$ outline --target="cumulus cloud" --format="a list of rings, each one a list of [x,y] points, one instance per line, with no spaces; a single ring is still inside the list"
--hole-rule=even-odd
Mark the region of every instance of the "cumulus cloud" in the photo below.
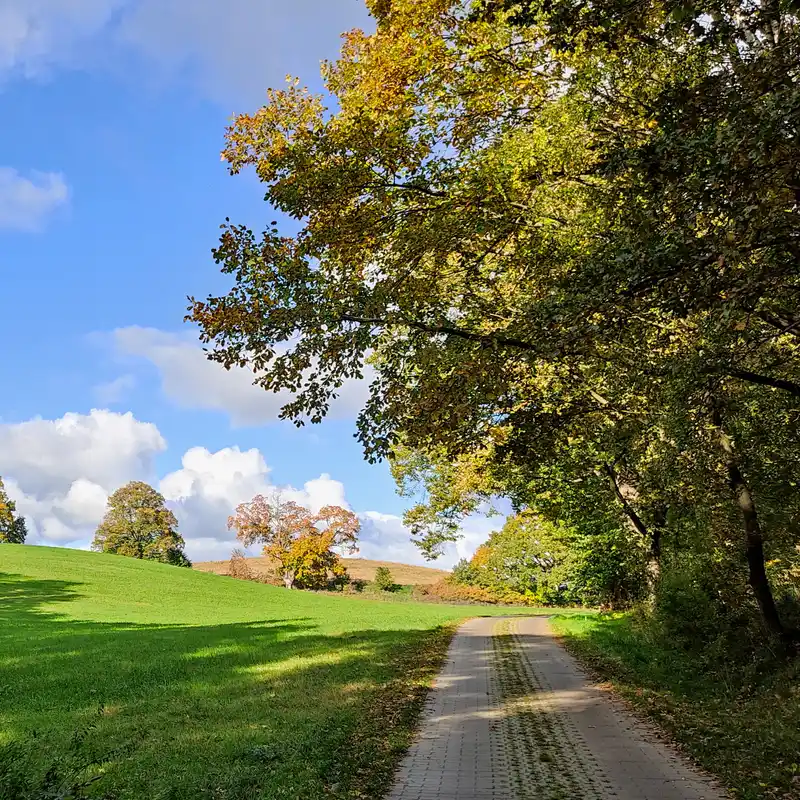
[[[164,477],[160,483],[160,491],[174,509],[187,544],[187,552],[194,558],[211,558],[222,552],[221,558],[228,556],[235,543],[235,534],[227,530],[227,519],[238,504],[251,500],[257,494],[269,495],[278,489],[285,499],[295,501],[315,511],[330,504],[348,507],[343,484],[326,474],[305,483],[301,490],[291,487],[277,487],[270,478],[270,469],[260,451],[256,449],[243,451],[236,447],[223,449],[213,454],[201,446],[188,450],[182,460],[182,468]]]
[[[314,511],[328,505],[337,505],[350,509],[344,484],[325,473],[304,483],[303,487],[278,486],[272,481],[269,467],[260,451],[256,449],[243,451],[236,447],[223,449],[213,453],[201,446],[187,451],[182,460],[182,468],[163,477],[159,488],[176,513],[187,545],[187,553],[195,560],[226,559],[236,544],[235,534],[227,529],[227,519],[238,504],[248,501],[257,494],[269,495],[278,490],[285,500],[292,500]],[[358,556],[365,558],[450,568],[461,558],[470,556],[498,525],[497,519],[470,518],[466,521],[463,540],[449,546],[442,557],[432,564],[425,560],[411,538],[400,517],[375,511],[356,512],[361,524]]]
[[[486,541],[490,533],[502,526],[504,519],[502,515],[488,518],[477,515],[470,517],[464,521],[461,540],[447,544],[442,555],[434,561],[427,561],[412,540],[410,533],[399,516],[371,511],[359,513],[361,524],[360,545],[360,556],[367,559],[385,560],[444,569],[450,569],[462,558],[470,558],[477,548]]]
[[[153,472],[155,456],[166,448],[166,443],[155,425],[137,420],[131,413],[119,414],[102,410],[94,410],[88,415],[69,413],[56,420],[35,419],[15,424],[0,424],[0,475],[5,476],[9,493],[32,525],[32,540],[62,544],[86,540],[103,515],[108,494],[126,482],[135,479],[149,479]]]
[[[87,547],[105,511],[108,495],[129,480],[154,481],[156,456],[165,450],[166,443],[155,425],[138,420],[132,415],[96,409],[87,415],[71,413],[57,420],[36,419],[16,424],[0,424],[0,471],[10,495],[30,524],[31,543]],[[180,467],[154,482],[176,514],[192,560],[226,559],[236,544],[235,535],[227,529],[227,519],[237,505],[257,495],[280,491],[283,497],[317,511],[328,504],[350,508],[344,484],[325,472],[297,487],[275,485],[268,463],[259,449],[224,448],[213,453],[204,447],[193,447],[184,454]],[[370,510],[357,511],[361,524],[360,557],[425,565],[400,517]],[[498,521],[476,519],[467,521],[465,539],[449,548],[435,566],[450,567],[461,557],[468,557],[496,525]]]
[[[69,197],[69,189],[62,174],[56,173],[33,172],[27,177],[10,167],[0,167],[0,229],[27,231],[38,231],[53,211],[66,203]],[[2,30],[2,21],[0,17],[0,30]]]
[[[153,329],[134,326],[115,330],[113,340],[118,353],[143,359],[156,367],[160,376],[164,394],[179,407],[222,411],[230,416],[232,424],[236,426],[260,425],[276,420],[282,406],[291,400],[291,395],[285,392],[271,393],[253,384],[254,376],[250,370],[237,368],[226,370],[220,365],[207,359],[200,346],[191,338]],[[366,401],[368,394],[368,378],[361,381],[348,381],[342,387],[336,400],[332,403],[329,417],[333,419],[353,418]]]

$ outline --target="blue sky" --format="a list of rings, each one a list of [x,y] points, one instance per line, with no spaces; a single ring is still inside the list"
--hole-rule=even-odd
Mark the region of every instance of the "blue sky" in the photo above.
[[[233,113],[257,109],[268,86],[280,86],[288,73],[319,90],[319,61],[336,56],[342,30],[371,26],[361,0],[81,0],[0,0],[0,167],[0,270],[3,292],[0,334],[4,343],[4,390],[0,395],[0,474],[28,519],[34,543],[85,547],[102,512],[107,494],[127,479],[146,479],[159,487],[176,510],[192,558],[226,557],[232,544],[223,522],[234,504],[278,484],[311,506],[327,502],[344,502],[363,516],[363,556],[421,561],[399,520],[405,501],[397,497],[387,467],[366,465],[353,435],[355,416],[365,387],[350,385],[330,421],[300,430],[276,420],[277,399],[252,386],[246,373],[230,374],[203,359],[195,333],[183,323],[187,295],[223,291],[227,285],[209,255],[225,216],[259,227],[276,216],[263,204],[261,189],[252,174],[230,177],[219,158],[225,125]],[[445,565],[472,550],[497,523],[473,520],[463,543],[449,552]]]

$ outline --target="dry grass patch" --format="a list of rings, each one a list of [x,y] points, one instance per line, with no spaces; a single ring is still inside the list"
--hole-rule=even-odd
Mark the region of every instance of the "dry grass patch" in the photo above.
[[[394,582],[400,585],[432,585],[444,579],[450,572],[428,567],[415,566],[394,562],[352,558],[343,558],[342,561],[352,579],[373,582],[377,568],[384,566],[390,570]],[[201,562],[194,564],[194,569],[221,575],[228,575],[230,568],[230,560]],[[272,566],[270,560],[264,557],[254,557],[246,559],[247,564],[254,573],[267,574]]]

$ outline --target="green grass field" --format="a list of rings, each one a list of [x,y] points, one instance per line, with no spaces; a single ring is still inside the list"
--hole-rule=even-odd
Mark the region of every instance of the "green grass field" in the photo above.
[[[129,558],[60,549],[1,545],[0,550],[0,734],[0,799],[46,796],[31,788],[53,766],[56,784],[67,776],[99,777],[85,792],[88,797],[161,799],[328,798],[379,797],[409,737],[427,685],[446,648],[451,624],[470,616],[514,613],[508,609],[374,601],[297,592]],[[82,774],[82,763],[97,762]]]

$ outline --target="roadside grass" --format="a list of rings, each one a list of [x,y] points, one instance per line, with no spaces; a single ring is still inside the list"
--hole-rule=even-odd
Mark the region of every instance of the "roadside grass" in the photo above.
[[[485,608],[383,601],[300,592],[122,557],[59,549],[2,545],[0,549],[0,746],[12,744],[16,771],[35,785],[57,758],[68,763],[77,731],[83,739],[84,760],[100,763],[86,772],[101,779],[88,785],[86,797],[131,800],[135,798],[241,800],[245,798],[379,798],[412,734],[425,691],[442,660],[454,625],[469,616],[538,613],[533,609]],[[17,796],[0,786],[0,798],[19,800],[38,794]]]
[[[640,626],[631,614],[555,616],[551,625],[574,655],[600,678],[610,681],[614,688],[637,709],[656,721],[699,765],[720,778],[736,797],[748,800],[759,798],[790,800],[800,797],[800,664],[777,659],[760,665],[728,663],[715,669],[701,666],[696,655],[666,646]]]

